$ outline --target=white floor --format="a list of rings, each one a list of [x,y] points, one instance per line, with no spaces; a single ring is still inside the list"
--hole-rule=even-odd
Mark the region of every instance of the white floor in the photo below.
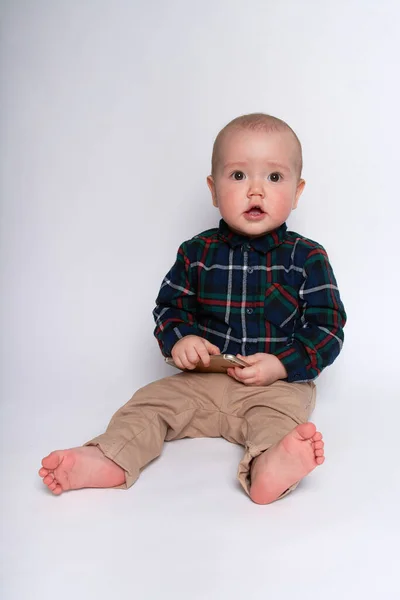
[[[57,447],[77,444],[94,434],[92,417],[83,403],[68,412],[60,407],[70,391],[61,389],[52,410],[42,411],[40,406],[51,405],[51,397],[29,401],[21,383],[19,397],[8,397],[3,405],[2,466],[2,600],[63,600],[68,598],[211,599],[310,598],[317,595],[325,600],[371,598],[400,599],[399,565],[399,517],[398,424],[384,408],[397,400],[391,385],[361,387],[333,384],[327,376],[320,387],[319,402],[313,418],[325,435],[327,462],[306,479],[292,495],[267,507],[257,506],[248,499],[235,481],[236,468],[242,449],[221,439],[184,440],[167,444],[163,456],[147,468],[136,485],[127,492],[118,490],[85,490],[52,497],[36,474],[42,456]],[[96,425],[106,418],[104,405],[95,421]]]

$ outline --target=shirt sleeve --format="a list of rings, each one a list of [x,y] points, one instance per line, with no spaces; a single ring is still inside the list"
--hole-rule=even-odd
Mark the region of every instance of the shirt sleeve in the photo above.
[[[286,348],[275,354],[285,366],[288,374],[287,382],[314,380],[324,368],[333,363],[342,349],[344,338],[343,328],[346,322],[346,314],[340,296],[335,277],[326,252],[320,245],[308,254],[304,267],[305,279],[299,291],[300,320]]]
[[[196,286],[190,275],[190,262],[187,252],[187,244],[185,241],[179,248],[175,264],[164,278],[156,302],[156,306],[152,313],[156,323],[154,334],[159,344],[163,356],[171,356],[171,352],[174,345],[178,340],[187,335],[200,335],[196,319],[197,297]]]

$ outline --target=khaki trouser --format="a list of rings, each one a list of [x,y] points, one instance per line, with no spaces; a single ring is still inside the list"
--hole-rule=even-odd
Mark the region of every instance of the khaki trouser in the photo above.
[[[170,441],[187,437],[221,437],[245,447],[245,453],[238,470],[238,478],[245,491],[249,494],[250,486],[250,464],[253,459],[276,443],[298,424],[307,422],[315,404],[316,389],[314,383],[290,383],[278,381],[269,386],[246,386],[224,374],[208,374],[183,372],[152,383],[137,391],[134,395],[112,418],[106,432],[90,441],[85,445],[97,445],[105,455],[126,471],[126,483],[119,487],[128,488],[137,480],[142,469],[151,461],[161,454],[164,441]],[[281,496],[283,496],[296,487],[296,483]]]

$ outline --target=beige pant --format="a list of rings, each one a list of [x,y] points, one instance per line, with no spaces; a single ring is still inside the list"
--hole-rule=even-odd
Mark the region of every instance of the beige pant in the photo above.
[[[238,478],[246,493],[250,491],[250,464],[253,459],[277,442],[298,424],[307,422],[315,404],[316,391],[314,383],[290,383],[278,381],[269,386],[246,386],[224,374],[207,374],[183,372],[152,383],[137,391],[131,399],[112,418],[106,432],[90,441],[86,445],[97,445],[105,455],[125,470],[127,483],[120,487],[130,487],[137,479],[142,469],[151,461],[161,454],[164,441],[170,441],[187,437],[222,437],[229,441],[245,446],[245,453],[238,470]],[[284,495],[295,488],[295,483]]]

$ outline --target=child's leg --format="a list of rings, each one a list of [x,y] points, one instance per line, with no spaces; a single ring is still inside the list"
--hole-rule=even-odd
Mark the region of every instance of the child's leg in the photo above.
[[[83,447],[67,450],[53,452],[41,462],[43,466],[39,473],[53,493],[58,494],[66,490],[87,487],[129,487],[135,482],[144,466],[161,454],[163,442],[188,437],[220,437],[219,423],[220,407],[225,389],[231,380],[226,375],[216,374],[182,373],[155,382],[137,391],[129,402],[114,414],[105,433],[93,439]]]
[[[312,423],[307,423],[315,404],[316,389],[314,383],[289,384],[283,381],[279,381],[269,386],[261,387],[245,386],[233,380],[226,406],[225,430],[221,433],[226,438],[244,445],[246,452],[239,466],[238,477],[242,486],[254,501],[261,504],[267,504],[285,495],[296,487],[299,481],[319,464],[323,462],[323,445],[322,436]]]

